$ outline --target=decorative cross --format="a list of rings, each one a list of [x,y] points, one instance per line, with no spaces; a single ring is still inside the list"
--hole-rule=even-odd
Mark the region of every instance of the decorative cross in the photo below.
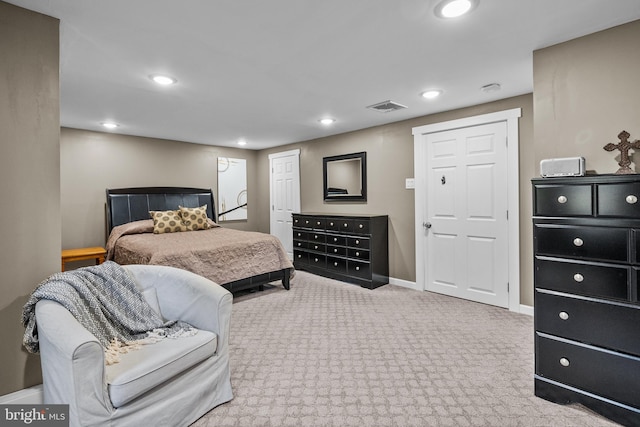
[[[640,148],[640,140],[636,140],[632,142],[628,141],[630,134],[623,130],[618,136],[620,143],[616,144],[610,143],[602,147],[607,151],[612,151],[616,149],[620,150],[620,162],[618,163],[620,167],[615,174],[634,174],[630,167],[631,162],[629,154],[629,149],[636,149]]]

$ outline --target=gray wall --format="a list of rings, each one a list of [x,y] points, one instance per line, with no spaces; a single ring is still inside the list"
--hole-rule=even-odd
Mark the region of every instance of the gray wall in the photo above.
[[[0,396],[41,382],[40,360],[37,356],[29,355],[22,347],[23,329],[20,322],[22,308],[28,296],[39,282],[60,269],[60,244],[59,123],[59,21],[0,1],[0,143],[3,151],[0,157],[0,194],[4,215],[0,225],[0,380]]]
[[[547,158],[585,156],[587,169],[596,170],[599,174],[616,173],[619,152],[607,152],[602,149],[605,144],[619,142],[617,136],[623,129],[631,134],[630,140],[640,140],[640,20],[534,52],[534,96],[535,162]],[[640,162],[640,154],[635,154],[634,159]]]
[[[224,221],[225,226],[245,230],[256,230],[261,214],[257,208],[258,197],[256,191],[258,180],[255,164],[257,155],[256,151],[202,145],[166,140],[62,128],[60,148],[61,168],[62,248],[94,246],[104,246],[106,239],[105,188],[160,186],[172,186],[210,188],[217,194],[217,157],[243,158],[247,160],[248,221]]]

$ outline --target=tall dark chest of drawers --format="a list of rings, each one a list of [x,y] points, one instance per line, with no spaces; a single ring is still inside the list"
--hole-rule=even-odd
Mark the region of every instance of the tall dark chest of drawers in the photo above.
[[[533,179],[534,271],[535,295],[535,395],[556,403],[579,403],[623,425],[640,426],[640,175],[603,175],[585,177]]]
[[[388,216],[305,214],[293,214],[294,268],[302,270],[306,270],[319,275],[361,285],[363,287],[371,289],[387,284],[389,279],[388,244]]]

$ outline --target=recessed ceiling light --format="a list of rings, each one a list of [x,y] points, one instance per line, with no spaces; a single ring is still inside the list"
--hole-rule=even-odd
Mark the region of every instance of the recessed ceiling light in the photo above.
[[[442,94],[442,90],[437,90],[433,89],[435,90],[428,90],[424,92],[421,93],[421,96],[427,99],[432,99],[436,98]]]
[[[114,129],[120,126],[116,123],[112,122],[101,122],[100,124],[104,127],[108,129]]]
[[[324,125],[329,125],[333,124],[336,120],[332,118],[323,118],[319,120],[320,123]]]
[[[243,146],[247,145],[247,141],[243,139],[241,139],[237,141],[237,145]]]
[[[169,76],[163,75],[151,75],[148,77],[156,83],[162,85],[171,85],[177,83],[177,79],[174,78]]]
[[[479,0],[443,0],[435,8],[434,12],[438,17],[443,18],[455,18],[463,15],[469,12],[477,6]]]

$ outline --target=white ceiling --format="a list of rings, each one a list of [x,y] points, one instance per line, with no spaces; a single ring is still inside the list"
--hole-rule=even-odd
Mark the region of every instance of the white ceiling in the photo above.
[[[118,133],[233,147],[239,138],[247,139],[246,149],[261,149],[351,131],[532,92],[532,51],[640,18],[640,0],[482,0],[470,15],[447,21],[433,16],[434,0],[13,0],[7,2],[61,19],[61,126],[102,131],[99,123],[110,119],[119,123]],[[409,107],[401,111],[382,113],[364,108],[389,99]],[[179,79],[177,85],[159,88],[147,78],[152,73],[167,73]],[[419,93],[434,87],[445,91],[437,100],[426,101]],[[479,87],[494,82],[503,86],[499,92],[483,93]],[[317,121],[326,115],[338,120],[328,128]]]

